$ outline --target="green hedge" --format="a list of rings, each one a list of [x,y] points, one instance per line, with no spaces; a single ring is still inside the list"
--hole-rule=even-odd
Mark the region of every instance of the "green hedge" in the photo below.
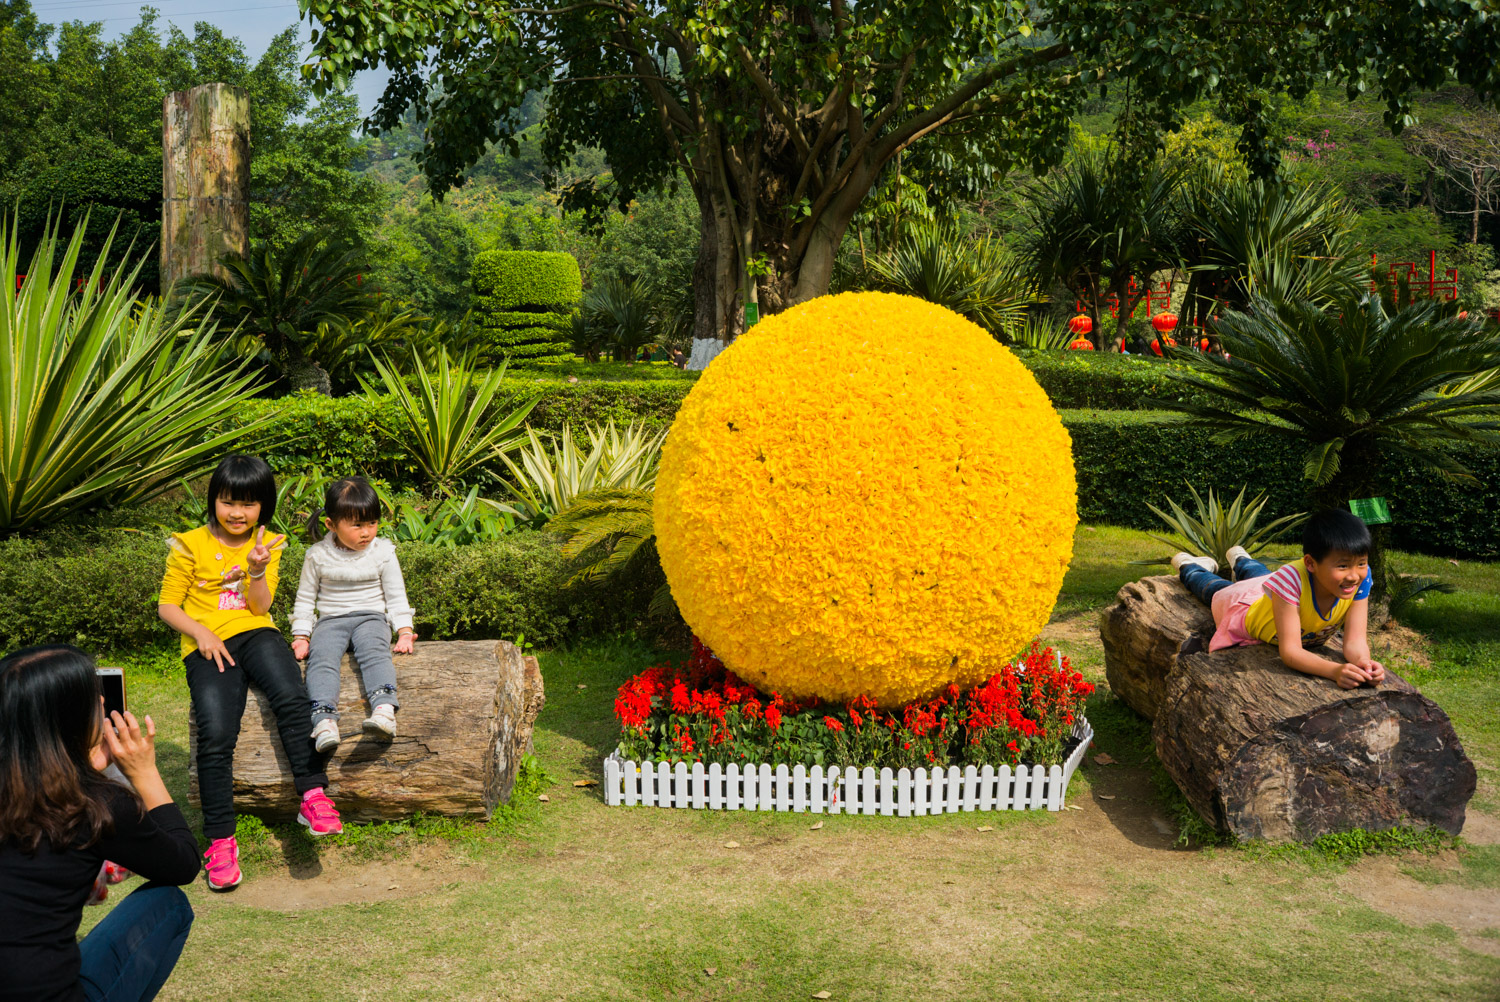
[[[1023,350],[1016,354],[1031,371],[1056,407],[1063,409],[1129,410],[1150,407],[1148,399],[1208,401],[1197,391],[1186,391],[1168,375],[1177,367],[1159,359],[1075,351],[1048,352]]]
[[[538,327],[561,333],[568,333],[571,329],[571,318],[568,313],[553,312],[487,310],[481,304],[481,300],[488,297],[476,297],[476,316],[481,327],[503,329],[524,326]]]
[[[1177,415],[1137,410],[1064,410],[1063,418],[1073,436],[1080,487],[1080,514],[1083,519],[1152,529],[1159,523],[1144,503],[1185,495],[1184,482],[1235,492],[1244,484],[1269,492],[1271,511],[1305,510],[1307,503],[1299,456],[1284,443],[1266,436],[1225,448],[1211,444],[1203,428],[1193,428]],[[241,413],[247,419],[271,410],[281,415],[272,426],[245,438],[244,448],[264,455],[279,475],[294,475],[316,465],[331,474],[355,471],[382,478],[399,487],[419,486],[416,467],[399,441],[375,428],[375,415],[385,412],[395,419],[388,399],[300,397],[248,405]],[[1497,553],[1495,510],[1500,510],[1500,449],[1467,446],[1454,448],[1454,456],[1477,473],[1478,484],[1448,482],[1401,461],[1389,469],[1395,538],[1400,546],[1423,551],[1473,557]],[[530,422],[538,430],[558,431],[567,422],[577,431],[590,422],[641,420],[653,430],[669,425],[692,383],[670,381],[558,384],[506,381],[501,404],[507,408],[540,391]]]
[[[1194,428],[1178,415],[1144,411],[1063,411],[1063,418],[1072,436],[1079,484],[1080,519],[1155,530],[1162,524],[1143,502],[1160,505],[1164,496],[1184,498],[1186,481],[1201,491],[1210,487],[1233,494],[1248,483],[1251,494],[1264,489],[1269,497],[1268,511],[1283,514],[1310,508],[1299,453],[1282,440],[1263,435],[1228,447],[1213,444],[1203,428]],[[1465,445],[1451,448],[1452,455],[1476,474],[1477,482],[1450,482],[1405,460],[1393,460],[1386,470],[1395,544],[1404,549],[1469,557],[1497,556],[1495,511],[1500,510],[1500,449]]]
[[[400,544],[398,553],[416,612],[416,629],[424,639],[525,637],[543,646],[634,626],[641,618],[657,582],[644,575],[605,592],[601,586],[570,588],[565,584],[572,573],[553,536],[522,531],[499,541],[450,550],[423,544]],[[156,615],[158,591],[166,554],[165,534],[116,530],[76,535],[59,534],[0,542],[0,601],[7,610],[3,648],[12,649],[35,643],[68,642],[96,651],[117,651],[171,642],[174,634]],[[286,629],[302,560],[302,547],[293,540],[282,559],[282,578],[272,613]]]
[[[503,310],[551,309],[568,311],[578,306],[582,296],[582,277],[576,258],[565,252],[517,251],[492,250],[477,254],[471,267],[472,288],[476,297],[483,297],[487,308]]]

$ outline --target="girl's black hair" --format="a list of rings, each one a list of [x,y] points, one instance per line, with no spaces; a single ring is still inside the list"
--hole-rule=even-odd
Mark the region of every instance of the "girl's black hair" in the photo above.
[[[340,521],[379,521],[382,512],[379,496],[370,483],[362,476],[355,475],[341,478],[331,482],[325,489],[323,506],[311,514],[307,528],[309,537],[315,540],[321,538],[324,532],[322,519],[326,517],[336,523]]]
[[[1334,551],[1355,556],[1367,556],[1372,546],[1371,534],[1367,525],[1360,517],[1348,511],[1335,509],[1328,509],[1314,513],[1304,525],[1302,536],[1303,552],[1320,561]]]
[[[223,498],[231,501],[260,502],[258,525],[270,525],[275,512],[277,497],[274,475],[270,467],[260,458],[242,454],[232,454],[222,459],[210,478],[207,494],[207,517],[210,525],[214,521],[216,499]]]
[[[101,727],[101,688],[92,658],[78,648],[64,645],[24,648],[0,660],[0,843],[13,842],[26,852],[35,852],[44,840],[57,849],[90,845],[113,828],[107,796],[111,782],[95,769],[89,757]]]

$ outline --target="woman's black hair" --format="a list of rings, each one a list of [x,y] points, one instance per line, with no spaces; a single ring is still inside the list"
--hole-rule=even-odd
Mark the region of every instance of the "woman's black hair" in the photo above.
[[[1367,556],[1373,544],[1368,526],[1360,517],[1348,511],[1336,509],[1327,509],[1315,513],[1304,523],[1302,538],[1304,553],[1320,561],[1334,551],[1355,556]]]
[[[308,536],[314,540],[322,538],[324,530],[322,519],[325,517],[336,523],[340,521],[379,521],[382,511],[379,496],[371,484],[362,476],[355,475],[341,478],[332,482],[325,488],[323,506],[311,514],[307,528]]]
[[[222,459],[210,478],[207,494],[207,518],[210,525],[214,523],[216,502],[218,498],[249,503],[260,502],[258,525],[270,525],[275,512],[277,497],[274,475],[270,467],[260,458],[242,454],[232,454]]]
[[[92,658],[79,649],[64,644],[22,649],[0,660],[0,845],[11,840],[27,852],[34,852],[44,840],[56,848],[90,845],[112,829],[112,816],[106,795],[112,784],[92,764],[90,757],[101,727],[101,688]]]

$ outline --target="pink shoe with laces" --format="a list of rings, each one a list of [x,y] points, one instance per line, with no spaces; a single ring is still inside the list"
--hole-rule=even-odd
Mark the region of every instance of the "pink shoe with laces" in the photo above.
[[[299,823],[308,827],[312,835],[319,836],[334,834],[342,832],[342,824],[337,810],[322,788],[316,788],[304,794],[298,817]]]
[[[238,885],[243,878],[238,862],[238,847],[234,837],[213,839],[205,856],[208,887],[216,891],[227,891]]]

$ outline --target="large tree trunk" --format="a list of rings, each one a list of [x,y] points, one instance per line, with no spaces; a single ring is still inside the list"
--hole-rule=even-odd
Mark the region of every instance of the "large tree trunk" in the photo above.
[[[1475,770],[1443,710],[1389,670],[1382,685],[1342,691],[1332,682],[1286,668],[1272,646],[1260,645],[1208,653],[1205,646],[1214,629],[1210,613],[1173,577],[1154,577],[1126,585],[1101,620],[1108,682],[1116,695],[1153,721],[1153,739],[1159,759],[1197,812],[1220,831],[1245,839],[1310,840],[1324,834],[1356,828],[1379,831],[1403,824],[1428,824],[1457,835],[1476,785]],[[1336,644],[1319,654],[1335,659],[1341,657]]]
[[[346,821],[387,821],[418,814],[486,817],[511,796],[522,756],[530,749],[533,724],[544,702],[543,682],[535,657],[523,656],[509,641],[421,642],[412,656],[398,657],[396,664],[401,707],[397,715],[398,735],[393,741],[361,734],[360,723],[368,713],[356,662],[346,656],[339,706],[344,740],[327,762],[330,795]],[[277,822],[294,819],[298,798],[272,715],[252,686],[247,702],[233,764],[236,810]],[[190,800],[198,804],[195,721],[190,720]]]

